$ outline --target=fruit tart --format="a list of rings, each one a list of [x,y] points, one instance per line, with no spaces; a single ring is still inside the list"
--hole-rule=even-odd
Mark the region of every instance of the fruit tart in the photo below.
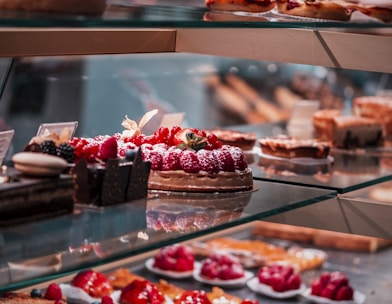
[[[233,287],[240,287],[244,285],[249,279],[253,277],[253,273],[246,271],[240,262],[237,258],[227,253],[223,252],[216,251],[211,253],[208,257],[201,262],[200,268],[195,270],[194,274],[194,278],[199,281],[203,283],[220,286]]]
[[[303,295],[307,298],[317,303],[339,303],[340,301],[354,303],[363,303],[365,300],[365,295],[357,291],[354,291],[354,289],[350,284],[348,277],[343,273],[339,271],[335,271],[333,272],[323,272],[319,277],[315,279],[311,282],[311,286],[305,291]]]
[[[102,297],[116,297],[113,293],[114,289],[107,276],[102,273],[90,269],[79,272],[71,281],[70,284],[60,284],[60,287],[65,297],[71,301],[76,299],[90,303],[95,301],[100,302]]]
[[[258,272],[256,277],[251,280],[247,282],[247,286],[254,292],[259,293],[275,298],[290,298],[298,295],[302,293],[305,289],[305,285],[302,283],[300,275],[296,273],[294,267],[289,265],[273,264],[275,265],[261,267]]]
[[[151,271],[158,274],[173,278],[182,278],[191,277],[193,273],[195,261],[195,258],[191,247],[184,245],[177,244],[168,246],[161,248],[157,255],[153,258],[146,260],[146,267]]]
[[[147,280],[136,279],[126,286],[121,290],[121,294],[119,298],[119,304],[158,304],[165,303],[166,301],[165,297],[158,289],[154,284]]]
[[[63,299],[63,294],[61,289],[59,285],[55,283],[51,283],[45,290],[35,288],[31,290],[30,294],[27,293],[13,292],[6,293],[4,297],[0,298],[0,303],[11,303],[15,304],[19,303],[21,304],[25,303],[27,304],[31,303],[44,304],[59,304],[66,303],[65,299]]]

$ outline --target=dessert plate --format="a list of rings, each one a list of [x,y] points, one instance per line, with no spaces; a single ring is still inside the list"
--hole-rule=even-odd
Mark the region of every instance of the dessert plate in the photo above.
[[[249,281],[254,275],[253,273],[249,271],[245,271],[245,276],[241,278],[229,280],[213,279],[208,279],[200,275],[200,267],[196,267],[194,272],[193,275],[194,279],[202,283],[203,283],[216,286],[232,288],[241,287],[245,285],[247,281]]]
[[[361,304],[365,302],[366,296],[362,293],[358,291],[354,291],[353,300],[347,301],[337,301],[317,296],[311,294],[311,288],[307,288],[302,294],[302,296],[311,301],[314,303],[321,304]]]
[[[90,295],[80,288],[73,286],[69,284],[62,284],[58,285],[60,286],[62,293],[68,301],[80,301],[84,303],[92,303],[96,302],[100,303],[101,299],[99,298],[91,297]],[[120,290],[116,290],[110,295],[114,302],[114,303],[118,303],[120,301],[118,301],[120,297],[121,292]]]
[[[257,277],[255,277],[247,282],[247,286],[253,291],[257,293],[263,294],[272,298],[281,299],[285,299],[294,297],[301,294],[305,291],[306,287],[303,283],[300,287],[299,289],[285,291],[283,292],[275,292],[270,285],[260,283]]]
[[[192,277],[193,275],[194,270],[187,271],[179,272],[177,271],[163,270],[153,266],[154,264],[154,258],[151,258],[146,260],[145,265],[148,270],[156,274],[157,274],[176,279],[187,278]],[[195,262],[194,267],[194,269],[198,268],[199,267],[198,262]]]

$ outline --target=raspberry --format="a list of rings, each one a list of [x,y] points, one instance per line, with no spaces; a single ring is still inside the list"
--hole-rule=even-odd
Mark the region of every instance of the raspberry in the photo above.
[[[230,151],[222,149],[218,149],[220,150],[213,150],[218,160],[219,168],[222,171],[230,172],[234,172],[235,170],[235,166],[234,161],[231,155]]]
[[[41,151],[46,154],[52,155],[56,155],[57,154],[57,150],[55,142],[51,140],[44,140],[40,145]]]
[[[231,147],[229,150],[234,162],[235,168],[235,169],[243,171],[244,170],[248,167],[248,164],[245,156],[243,152],[240,148],[236,147]]]
[[[151,169],[154,170],[161,170],[162,164],[162,157],[160,153],[156,151],[152,150],[144,149],[142,152],[144,161],[147,161],[151,163]]]
[[[220,169],[219,170],[219,165],[218,161],[213,152],[205,149],[202,149],[197,152],[198,159],[200,164],[201,170],[206,171],[206,172],[211,174],[218,173]]]
[[[198,173],[201,169],[198,158],[195,152],[188,150],[184,150],[180,157],[180,163],[181,167],[185,172],[190,173]]]
[[[87,162],[95,162],[97,157],[98,157],[99,148],[99,144],[95,142],[91,142],[82,147],[82,151],[81,156],[85,158]]]
[[[61,300],[62,298],[62,292],[58,284],[54,283],[51,283],[48,287],[45,294],[44,298],[50,300]]]
[[[104,161],[106,161],[111,158],[116,158],[117,156],[117,151],[118,147],[116,138],[115,137],[111,137],[107,139],[101,144],[101,145],[99,149],[99,158]]]
[[[161,170],[164,171],[177,170],[181,169],[180,162],[180,156],[181,150],[177,149],[177,152],[176,150],[166,151],[163,155],[162,163],[162,167]]]

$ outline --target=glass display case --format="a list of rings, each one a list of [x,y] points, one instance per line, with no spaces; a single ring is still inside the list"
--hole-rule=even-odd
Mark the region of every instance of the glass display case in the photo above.
[[[279,103],[277,88],[294,89],[292,80],[296,74],[310,75],[313,80],[327,86],[335,104],[343,111],[349,111],[353,96],[378,94],[392,89],[390,54],[392,50],[391,25],[356,13],[349,22],[341,22],[288,17],[273,11],[261,14],[247,14],[209,11],[201,1],[138,1],[112,0],[101,16],[87,17],[16,11],[0,11],[0,68],[2,84],[0,91],[0,130],[15,129],[14,139],[5,161],[8,166],[12,154],[22,150],[42,122],[79,121],[77,136],[91,136],[120,132],[123,116],[139,117],[148,110],[158,108],[161,113],[186,112],[185,125],[201,128],[230,127],[237,130],[256,133],[258,137],[286,132],[291,109]],[[0,228],[0,293],[57,279],[88,267],[97,267],[151,251],[168,244],[189,240],[253,221],[265,219],[290,211],[300,212],[327,202],[338,206],[342,200],[363,200],[356,192],[392,180],[392,168],[387,165],[392,157],[391,149],[351,151],[333,150],[334,163],[320,164],[316,169],[307,167],[299,174],[288,174],[271,170],[261,162],[256,146],[248,160],[252,169],[255,187],[254,191],[229,195],[198,195],[150,192],[147,199],[107,208],[89,208],[77,206],[73,214],[25,224]],[[227,91],[227,75],[233,75],[247,82],[250,88],[279,109],[279,119],[245,115],[222,104],[222,94]],[[378,203],[371,205],[372,213],[350,213],[350,220],[360,218],[368,224],[389,210],[389,204]],[[166,226],[154,227],[153,214],[161,214],[166,220]],[[364,235],[385,236],[385,229],[363,232]],[[177,218],[186,217],[187,226],[179,227]],[[294,92],[303,99],[309,98],[300,91]],[[384,215],[382,223],[388,224]],[[154,130],[156,125],[147,126]]]

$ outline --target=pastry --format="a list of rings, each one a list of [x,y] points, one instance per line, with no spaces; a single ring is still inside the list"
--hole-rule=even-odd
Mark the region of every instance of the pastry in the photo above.
[[[38,0],[34,1],[28,0],[0,0],[0,8],[3,9],[17,10],[38,11],[42,11],[54,13],[71,14],[79,14],[94,15],[101,14],[105,10],[106,4],[106,0],[85,0],[81,1],[77,0]]]
[[[276,5],[276,0],[258,0],[254,1],[250,0],[205,0],[205,3],[208,8],[212,10],[229,11],[242,11],[255,13],[266,12],[272,10]]]
[[[316,158],[318,159],[327,157],[329,153],[331,146],[329,142],[313,140],[314,139],[299,139],[282,135],[272,137],[266,137],[258,140],[263,153],[277,157],[286,158]]]
[[[63,171],[67,168],[67,162],[63,159],[57,156],[49,155],[44,153],[26,152],[21,152],[13,155],[12,158],[14,165],[15,169],[27,175],[34,176],[57,176]]]
[[[372,17],[380,20],[384,22],[391,22],[392,20],[392,4],[390,0],[345,0],[348,2],[355,4],[356,9],[362,13],[370,17]]]
[[[372,118],[376,120],[382,124],[384,133],[387,137],[388,136],[392,135],[392,97],[366,96],[361,96],[363,97],[358,97],[353,100],[353,111],[354,115],[362,117]]]
[[[349,21],[352,13],[355,9],[355,7],[343,1],[315,0],[277,0],[277,6],[278,12],[284,14],[294,16],[323,19],[343,21]]]
[[[334,136],[334,118],[340,116],[340,111],[333,109],[324,109],[318,111],[313,114],[313,125],[315,133],[315,136],[318,140],[327,141],[333,142]]]
[[[274,238],[289,240],[307,243],[311,243],[313,241],[313,237],[316,230],[312,228],[302,227],[284,224],[268,222],[258,221],[254,223],[252,231],[254,235],[259,236]]]
[[[219,141],[221,141],[223,145],[229,145],[238,147],[245,151],[248,150],[252,150],[255,144],[256,140],[256,134],[252,132],[248,133],[234,130],[230,130],[217,128],[216,129],[206,130],[207,134],[211,133],[216,135]]]

